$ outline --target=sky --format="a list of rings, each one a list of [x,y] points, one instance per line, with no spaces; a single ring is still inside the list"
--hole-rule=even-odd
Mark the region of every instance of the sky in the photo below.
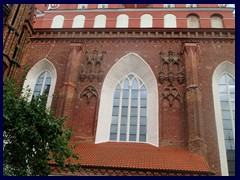
[[[235,8],[235,4],[227,4],[227,7],[230,7]],[[235,10],[234,9],[233,14],[235,14]]]

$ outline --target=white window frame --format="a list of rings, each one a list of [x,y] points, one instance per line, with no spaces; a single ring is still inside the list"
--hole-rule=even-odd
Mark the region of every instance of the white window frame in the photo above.
[[[217,134],[218,144],[219,156],[220,160],[221,172],[222,176],[227,176],[229,175],[228,170],[228,166],[226,153],[226,149],[225,144],[223,127],[222,118],[221,107],[219,93],[218,86],[219,80],[223,73],[227,73],[231,75],[235,81],[235,66],[234,64],[227,61],[225,61],[217,66],[213,74],[212,81],[212,89],[213,93],[214,109],[215,119]]]
[[[112,118],[113,102],[114,93],[117,82],[128,74],[133,73],[137,75],[141,79],[145,85],[148,91],[147,98],[147,129],[146,142],[155,146],[159,146],[159,130],[158,126],[159,122],[158,113],[158,90],[157,81],[155,76],[151,68],[140,56],[135,53],[129,53],[116,62],[109,71],[104,80],[102,87],[101,93],[99,110],[98,117],[97,129],[95,143],[109,142],[110,128]]]

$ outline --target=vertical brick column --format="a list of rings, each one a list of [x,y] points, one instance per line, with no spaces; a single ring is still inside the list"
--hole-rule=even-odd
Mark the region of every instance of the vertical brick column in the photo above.
[[[34,13],[34,5],[32,4],[13,4],[11,11],[5,23],[4,22],[3,35],[3,53],[4,73],[4,77],[9,76],[15,77],[14,76],[16,72],[17,68],[19,68],[21,63],[22,55],[23,54],[30,36],[33,32],[32,26]]]
[[[60,98],[61,108],[62,115],[67,116],[67,120],[64,125],[68,128],[72,129],[73,114],[74,114],[75,105],[77,97],[77,88],[78,76],[80,68],[80,62],[82,61],[83,55],[81,44],[70,44],[70,46],[72,46],[68,59],[67,65],[66,72],[65,80],[59,94]]]
[[[198,85],[198,72],[197,63],[198,65],[197,58],[197,44],[195,43],[184,43],[184,56],[186,75],[186,95],[185,93],[186,110],[187,114],[186,114],[188,125],[188,147],[191,152],[205,154],[206,152],[206,145],[204,139],[204,127],[202,113],[202,99],[201,94],[202,92]]]

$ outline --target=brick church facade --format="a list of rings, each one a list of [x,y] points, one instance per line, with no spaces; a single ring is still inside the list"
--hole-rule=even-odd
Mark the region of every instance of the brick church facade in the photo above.
[[[80,156],[79,162],[83,168],[73,175],[151,175],[163,176],[172,175],[176,176],[191,175],[203,176],[216,175],[235,175],[235,19],[232,13],[233,9],[223,4],[35,4],[35,16],[33,26],[34,31],[31,35],[26,51],[20,62],[20,66],[30,65],[30,69],[26,76],[24,87],[28,86],[32,89],[35,96],[44,92],[48,93],[47,106],[53,108],[57,115],[67,116],[66,127],[74,131],[70,144],[76,144],[75,152]],[[53,163],[52,168],[52,175],[72,175],[70,172],[61,172]],[[21,67],[17,73],[18,76],[23,72]]]

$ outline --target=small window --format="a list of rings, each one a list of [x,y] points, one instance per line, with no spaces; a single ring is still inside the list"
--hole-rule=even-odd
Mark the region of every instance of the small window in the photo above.
[[[77,10],[78,9],[87,9],[88,5],[89,4],[78,4]]]
[[[97,15],[95,18],[94,24],[94,28],[105,28],[106,26],[106,16],[104,15]]]
[[[54,17],[52,23],[51,28],[62,28],[63,26],[64,20],[64,16],[60,15],[58,15]]]
[[[164,4],[164,8],[175,8],[175,4]]]
[[[151,28],[152,26],[152,16],[149,14],[145,14],[141,16],[141,20],[140,25],[141,28]]]
[[[189,8],[196,8],[197,6],[197,4],[186,4],[186,7]]]
[[[108,8],[108,4],[98,4],[98,8],[101,9],[103,9]]]
[[[83,28],[84,26],[85,20],[85,16],[81,15],[76,15],[78,16],[75,16],[73,21],[72,28]]]
[[[218,15],[213,15],[211,18],[211,24],[212,28],[223,28],[223,18]]]
[[[189,15],[187,18],[187,27],[190,28],[199,28],[200,26],[199,20],[198,16],[194,15]]]
[[[129,21],[129,17],[127,15],[123,14],[119,15],[117,18],[116,27],[119,28],[128,28]]]
[[[164,28],[176,28],[177,27],[176,16],[172,14],[166,14],[164,17]]]

